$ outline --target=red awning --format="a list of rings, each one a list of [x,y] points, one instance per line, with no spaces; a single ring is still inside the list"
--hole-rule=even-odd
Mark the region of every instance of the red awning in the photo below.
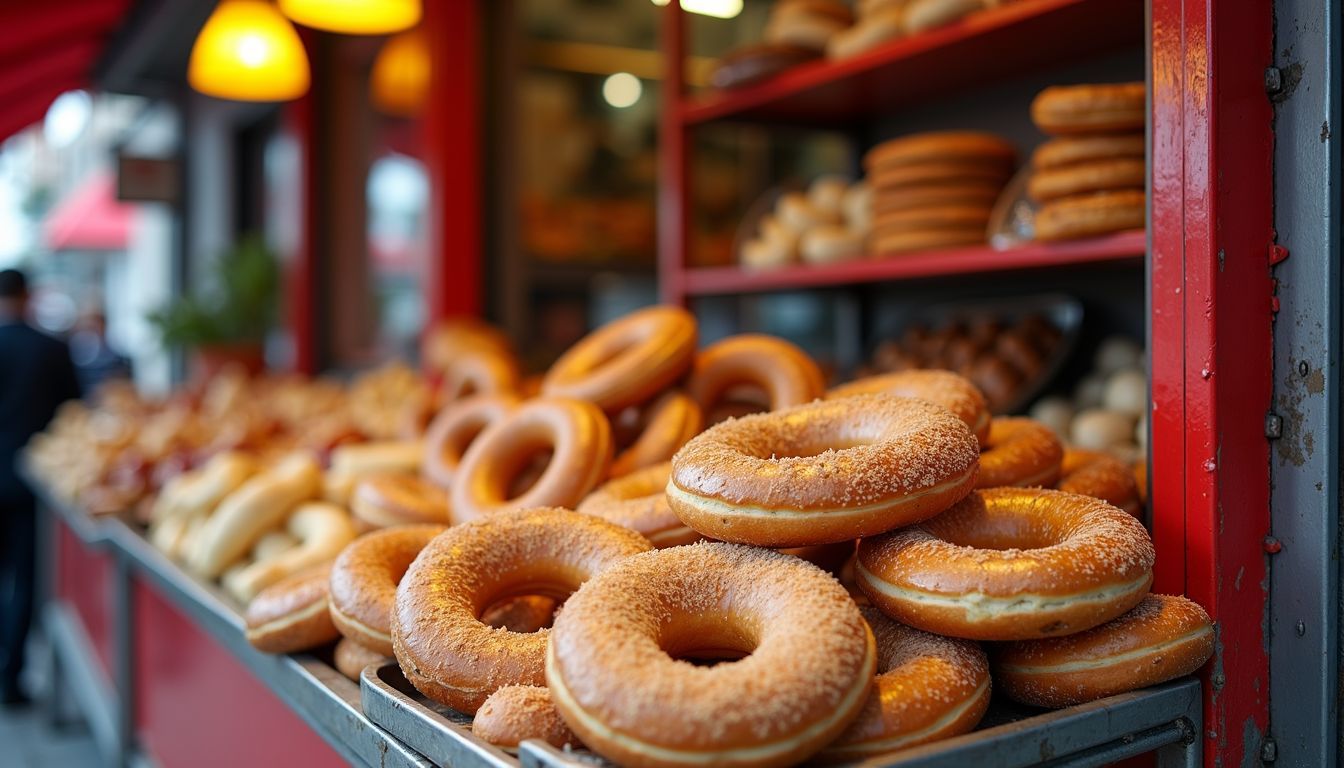
[[[134,207],[117,200],[114,180],[109,173],[97,173],[78,187],[51,210],[43,224],[44,245],[51,250],[78,250],[121,251],[127,248]]]
[[[119,25],[130,4],[130,0],[43,0],[39,2],[0,2],[0,105],[0,141],[42,119],[51,102],[63,92],[88,86],[95,62],[113,30]]]

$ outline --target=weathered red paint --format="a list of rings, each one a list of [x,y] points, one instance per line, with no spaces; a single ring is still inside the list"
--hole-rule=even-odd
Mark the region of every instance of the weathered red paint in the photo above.
[[[194,766],[198,768],[245,766],[341,766],[346,764],[329,745],[231,655],[178,610],[152,586],[137,578],[133,580],[135,692],[135,728],[141,744],[157,764],[167,766]]]
[[[1271,62],[1271,4],[1266,0],[1214,4],[1211,0],[1152,0],[1152,195],[1151,238],[1152,492],[1158,563],[1156,590],[1185,593],[1207,607],[1219,625],[1219,645],[1206,677],[1205,735],[1207,764],[1231,766],[1256,757],[1267,722],[1268,664],[1263,624],[1267,593],[1264,540],[1269,524],[1268,446],[1262,431],[1271,391],[1271,284],[1265,252],[1272,240],[1271,109],[1263,90],[1263,69]]]
[[[55,545],[54,594],[73,608],[95,650],[97,665],[110,684],[112,680],[114,650],[113,581],[113,559],[109,553],[87,545],[58,517],[53,515],[55,530]]]
[[[481,85],[480,42],[481,8],[478,2],[426,2],[422,25],[430,41],[431,59],[430,91],[423,116],[424,158],[430,180],[430,213],[428,217],[429,261],[425,283],[426,303],[431,321],[454,315],[479,315],[482,308],[481,295],[484,255],[481,162]]]

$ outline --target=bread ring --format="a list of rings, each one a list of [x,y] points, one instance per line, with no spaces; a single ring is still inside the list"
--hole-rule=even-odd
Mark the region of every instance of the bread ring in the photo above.
[[[557,747],[580,744],[578,737],[573,733],[555,708],[549,689],[539,685],[509,685],[500,688],[488,696],[472,720],[472,731],[475,736],[507,750],[516,749],[525,739],[538,739]]]
[[[912,134],[885,141],[873,147],[864,157],[863,164],[870,172],[881,169],[944,161],[983,164],[1009,171],[1016,158],[1016,150],[1011,143],[994,134],[969,131],[943,131]]]
[[[879,255],[894,255],[912,252],[942,250],[953,248],[983,245],[986,241],[985,227],[966,227],[955,229],[936,229],[876,234],[871,239],[873,251]]]
[[[409,524],[450,524],[451,518],[446,492],[414,475],[398,473],[386,473],[365,476],[356,483],[351,494],[350,509],[355,517],[374,529]]]
[[[643,426],[638,436],[629,447],[617,454],[611,465],[610,472],[611,477],[619,477],[644,468],[668,461],[683,445],[703,429],[704,423],[702,412],[694,400],[680,390],[672,390],[663,394],[642,410],[640,416]]]
[[[340,635],[331,620],[328,605],[328,587],[330,563],[326,563],[287,578],[263,590],[249,603],[245,613],[246,638],[252,646],[266,653],[292,653],[320,646],[335,640]]]
[[[1137,516],[1140,507],[1138,490],[1134,476],[1129,466],[1109,454],[1078,448],[1069,448],[1064,452],[1059,480],[1055,486],[1057,490],[1098,498]]]
[[[896,189],[904,189],[929,185],[945,185],[970,182],[987,183],[1001,188],[1011,175],[1011,166],[974,161],[937,160],[905,165],[876,168],[870,172],[869,181],[880,192]]]
[[[1192,673],[1201,667],[1213,654],[1215,639],[1214,625],[1202,607],[1184,597],[1150,594],[1128,613],[1095,628],[1065,637],[1009,643],[996,654],[995,677],[1009,697],[1035,706],[1058,707],[1074,705],[1157,684]]]
[[[975,492],[943,514],[912,527],[860,541],[857,574],[861,588],[884,613],[911,626],[944,635],[985,640],[1018,640],[1072,634],[1113,619],[1141,601],[1152,581],[1153,547],[1146,530],[1134,517],[1099,500],[1052,490],[1001,488]]]
[[[881,214],[931,206],[974,206],[978,207],[993,206],[1001,191],[1001,186],[993,182],[968,180],[913,187],[881,190],[872,195],[872,209],[874,218]]]
[[[548,371],[543,382],[542,393],[548,397],[564,397],[590,401],[605,411],[612,412],[646,401],[678,380],[689,367],[695,351],[697,334],[695,318],[686,310],[669,306],[654,306],[632,313],[593,332],[579,341],[558,359]]]
[[[1062,167],[1037,170],[1028,179],[1027,187],[1028,195],[1036,201],[1047,202],[1061,198],[1088,193],[1121,189],[1143,189],[1146,177],[1146,165],[1143,158],[1112,158],[1079,163]]]
[[[876,682],[860,717],[834,742],[819,755],[821,760],[851,762],[973,731],[990,703],[991,680],[987,655],[976,643],[930,634],[895,622],[873,607],[859,607],[874,634],[877,648]]]
[[[553,598],[537,595],[525,595],[506,599],[485,609],[480,618],[482,623],[494,628],[507,630],[518,633],[531,633],[550,626],[559,603]]]
[[[749,416],[713,427],[688,443],[674,458],[672,477],[667,487],[668,502],[679,518],[708,538],[773,547],[786,547],[847,541],[908,525],[940,513],[965,496],[974,486],[978,455],[978,442],[963,422],[946,409],[923,400],[879,394],[813,403],[774,413]]]
[[[412,562],[424,547],[447,528],[431,525],[418,525],[385,529],[363,535],[342,551],[330,571],[331,618],[342,635],[383,656],[393,656],[389,626],[394,606],[397,587]]]
[[[734,387],[752,386],[764,389],[769,411],[807,403],[822,395],[825,388],[824,377],[816,363],[800,348],[780,338],[758,334],[743,334],[724,339],[709,346],[697,355],[687,386],[688,392],[705,414],[711,413]]]
[[[315,460],[306,454],[293,454],[271,469],[252,477],[223,499],[203,525],[193,544],[189,559],[190,568],[204,578],[215,578],[247,552],[262,534],[279,526],[296,505],[317,495],[321,482],[321,472]]]
[[[889,233],[900,233],[925,229],[953,229],[967,227],[985,228],[990,218],[991,210],[990,205],[946,205],[909,208],[905,210],[888,212],[876,216],[873,223],[873,232],[879,235]]]
[[[991,419],[988,403],[983,394],[967,379],[948,371],[915,369],[888,374],[866,377],[831,389],[826,395],[827,399],[851,397],[856,395],[879,393],[924,399],[948,409],[962,421],[976,436],[982,446],[988,439]]]
[[[656,547],[663,548],[691,543],[701,539],[701,535],[684,524],[669,507],[665,492],[671,471],[671,463],[664,462],[607,482],[584,499],[577,507],[577,511],[596,516],[640,533]]]
[[[1114,190],[1064,198],[1047,203],[1038,210],[1034,219],[1034,235],[1038,240],[1052,241],[1090,237],[1113,232],[1142,229],[1146,221],[1146,205],[1144,192],[1140,190]]]
[[[378,653],[347,637],[343,637],[336,643],[333,659],[336,669],[349,679],[358,682],[360,676],[365,668],[372,664],[382,664],[392,660],[390,658]]]
[[[1141,132],[1127,134],[1067,136],[1051,139],[1038,146],[1032,154],[1032,166],[1038,169],[1053,168],[1096,160],[1119,158],[1144,158],[1146,153],[1145,138]]]
[[[472,395],[511,395],[519,389],[521,377],[517,361],[512,355],[489,349],[481,349],[458,355],[451,360],[445,370],[438,391],[443,402],[452,402]]]
[[[450,494],[450,505],[455,521],[468,521],[504,510],[543,506],[573,507],[605,477],[612,458],[612,437],[609,422],[597,406],[584,401],[561,398],[539,398],[525,403],[502,419],[492,424],[471,444],[463,458]],[[535,454],[548,448],[552,449],[552,456],[540,478],[520,495],[511,498],[511,485]]]
[[[264,588],[300,571],[333,560],[355,537],[354,528],[345,510],[329,503],[314,501],[301,504],[291,514],[286,524],[287,533],[299,542],[296,546],[285,549],[270,557],[259,556],[255,562],[223,578],[223,587],[241,602],[248,602]]]
[[[649,550],[650,544],[636,533],[598,518],[559,508],[534,508],[505,512],[452,528],[429,544],[411,566],[398,588],[392,626],[392,640],[396,657],[408,681],[428,697],[464,713],[475,713],[490,693],[507,684],[543,685],[545,651],[551,629],[527,635],[492,629],[478,619],[486,605],[513,595],[544,595],[563,600],[588,579],[629,556]]]
[[[1064,451],[1059,438],[1047,427],[1031,419],[1020,417],[1000,417],[992,419],[988,438],[981,453],[979,476],[976,483],[976,488],[990,488],[1006,486],[1031,487],[1052,487],[1059,478]]]
[[[507,336],[497,328],[474,318],[451,318],[440,322],[426,333],[423,341],[421,358],[426,372],[432,375],[441,375],[450,368],[457,359],[464,355],[483,350],[510,358],[514,357],[512,345]]]
[[[504,417],[518,405],[518,399],[511,395],[476,395],[447,404],[432,420],[425,433],[424,452],[421,471],[426,479],[444,489],[450,488],[462,456],[475,438],[490,424]]]
[[[1052,135],[1067,135],[1089,133],[1109,133],[1143,130],[1146,120],[1146,88],[1143,82],[1048,87],[1035,97],[1030,108],[1032,119],[1041,130]]]
[[[586,745],[617,764],[646,767],[715,765],[769,768],[799,763],[837,737],[862,710],[872,683],[876,656],[873,636],[846,592],[831,576],[801,560],[757,548],[714,542],[661,550],[629,558],[589,582],[568,601],[556,621],[546,659],[546,679],[562,717]],[[685,662],[686,657],[738,660],[704,669]]]

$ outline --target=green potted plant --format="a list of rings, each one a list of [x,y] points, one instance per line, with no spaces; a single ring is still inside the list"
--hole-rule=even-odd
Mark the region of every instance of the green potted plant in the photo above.
[[[207,291],[183,296],[150,315],[150,322],[158,328],[163,345],[187,349],[192,353],[194,374],[207,378],[226,365],[235,364],[254,374],[264,369],[264,342],[274,320],[279,282],[276,259],[258,236],[246,236],[212,263],[212,274],[206,279]]]

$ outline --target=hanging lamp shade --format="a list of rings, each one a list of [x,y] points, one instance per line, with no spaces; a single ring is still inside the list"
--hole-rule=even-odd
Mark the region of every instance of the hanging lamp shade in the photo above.
[[[305,50],[294,26],[271,3],[264,0],[223,0],[209,17],[193,45],[188,68],[188,81],[194,89],[209,96],[242,101],[283,101],[295,99],[306,93],[310,84],[310,70]]]
[[[297,23],[317,29],[346,34],[389,34],[404,31],[416,25],[420,21],[422,10],[420,0],[279,0],[279,6],[282,12]]]
[[[378,110],[386,114],[407,117],[420,113],[427,97],[430,74],[430,53],[427,39],[421,30],[415,29],[388,39],[379,52],[374,63],[370,81],[371,101]]]

